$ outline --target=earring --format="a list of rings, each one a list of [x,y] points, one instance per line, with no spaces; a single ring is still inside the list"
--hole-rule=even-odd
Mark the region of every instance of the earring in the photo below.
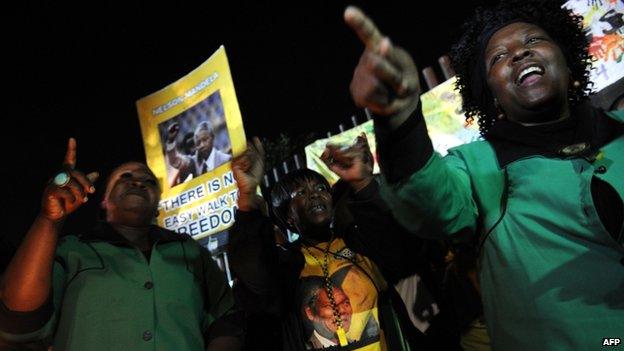
[[[498,113],[496,118],[499,120],[501,120],[505,119],[505,115],[503,111],[501,109],[497,99],[495,97],[494,99],[494,106]]]
[[[573,87],[578,89],[581,85],[581,83],[577,80],[576,79],[573,83]]]

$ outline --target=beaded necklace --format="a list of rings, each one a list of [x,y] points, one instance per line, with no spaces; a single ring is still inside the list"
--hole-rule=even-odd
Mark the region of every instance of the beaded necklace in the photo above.
[[[337,334],[340,345],[344,347],[348,345],[347,337],[346,336],[346,332],[343,327],[343,322],[337,307],[334,296],[333,291],[333,284],[329,276],[329,265],[328,263],[329,249],[331,245],[331,241],[327,243],[327,247],[323,250],[324,256],[323,262],[320,261],[311,251],[308,247],[304,245],[302,246],[306,251],[319,265],[323,271],[324,285],[333,313],[334,317],[334,323],[337,327],[336,334]]]

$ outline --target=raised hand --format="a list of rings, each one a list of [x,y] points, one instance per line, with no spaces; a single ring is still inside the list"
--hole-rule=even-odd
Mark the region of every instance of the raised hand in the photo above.
[[[365,133],[361,133],[350,147],[343,148],[329,143],[320,158],[328,167],[342,179],[347,182],[357,191],[362,189],[369,184],[373,177],[372,173],[374,164],[367,138]]]
[[[256,189],[261,182],[264,174],[265,152],[261,142],[257,137],[253,137],[252,142],[248,142],[247,149],[244,154],[236,158],[232,162],[232,169],[239,191],[238,199],[239,209],[246,211],[251,208],[255,208]]]
[[[167,130],[167,142],[170,143],[174,142],[175,141],[178,134],[180,128],[178,123],[174,123],[170,125]]]
[[[421,90],[417,68],[409,54],[402,48],[392,45],[390,39],[382,34],[371,19],[364,14],[361,10],[353,6],[348,6],[344,13],[344,19],[366,47],[354,72],[350,87],[352,97],[357,106],[368,109],[374,113],[380,115],[392,116],[400,114],[408,115],[417,107]]]
[[[75,138],[69,138],[68,145],[63,164],[64,174],[58,175],[46,187],[43,193],[41,214],[46,218],[55,222],[59,222],[77,209],[88,200],[88,194],[92,194],[96,191],[93,185],[99,174],[95,172],[85,175],[80,171],[75,169],[76,161],[76,155],[77,147]]]

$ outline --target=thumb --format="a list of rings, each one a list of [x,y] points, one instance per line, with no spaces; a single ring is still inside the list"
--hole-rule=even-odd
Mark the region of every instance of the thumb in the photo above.
[[[95,182],[99,177],[99,173],[97,172],[92,172],[88,174],[87,173],[86,177],[89,181],[91,184],[91,186],[89,190],[90,193],[94,193],[95,192],[95,188],[93,185]]]
[[[92,183],[96,181],[99,177],[99,173],[97,172],[92,172],[86,175],[86,176],[88,180]]]

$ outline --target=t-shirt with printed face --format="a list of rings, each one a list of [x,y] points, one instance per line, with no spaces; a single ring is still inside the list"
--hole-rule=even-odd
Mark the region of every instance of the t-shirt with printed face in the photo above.
[[[377,304],[378,299],[377,290],[386,288],[386,284],[377,267],[366,257],[355,253],[348,248],[342,239],[338,238],[331,242],[327,255],[324,254],[328,244],[324,243],[309,247],[303,246],[301,250],[305,258],[305,264],[300,274],[300,281],[298,295],[300,303],[301,319],[304,330],[306,349],[313,350],[326,348],[364,351],[385,350],[386,344],[380,327]],[[346,335],[347,346],[341,348],[337,330],[340,324]],[[327,266],[328,280],[325,276],[324,266]]]

